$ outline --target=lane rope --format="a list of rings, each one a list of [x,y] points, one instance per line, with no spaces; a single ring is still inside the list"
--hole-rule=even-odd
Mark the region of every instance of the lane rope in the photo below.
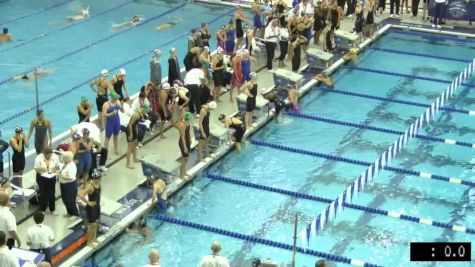
[[[43,12],[66,4],[75,1],[73,0],[68,0],[66,1],[60,2],[47,7],[30,12],[13,18],[4,22],[0,24],[0,27],[6,26],[6,24],[9,24],[20,20],[26,18]]]
[[[294,117],[323,122],[344,126],[374,131],[379,132],[392,134],[399,135],[404,134],[404,131],[395,130],[379,127],[371,126],[363,124],[355,123],[327,118],[319,116],[301,113],[289,112],[287,114]],[[466,147],[475,148],[475,144],[451,139],[447,139],[418,134],[414,136],[419,139],[443,143],[451,145],[463,146]]]
[[[366,206],[343,202],[343,207],[379,215],[383,215],[389,217],[398,219],[432,226],[471,234],[475,234],[475,229],[469,228],[464,226],[440,222],[429,219],[405,214],[395,211],[389,211],[381,209],[368,207]],[[231,184],[248,187],[254,189],[276,193],[298,198],[329,204],[333,201],[333,199],[291,191],[285,189],[262,185],[227,177],[216,174],[205,174],[203,177]]]
[[[368,49],[384,52],[396,54],[408,55],[421,57],[437,59],[444,60],[460,62],[465,63],[469,63],[472,61],[463,59],[455,58],[440,56],[428,54],[423,53],[409,52],[401,50],[391,49],[376,47],[371,47]]]
[[[322,87],[313,87],[315,89],[331,93],[335,93],[339,94],[352,96],[369,99],[395,103],[415,106],[428,108],[432,105],[428,104],[418,102],[409,101],[391,97],[383,97],[372,95],[360,93],[353,92],[345,90],[333,89],[329,89]],[[475,116],[475,111],[456,108],[448,107],[441,107],[440,110],[465,114]]]
[[[393,29],[392,32],[400,34],[415,36],[419,36],[433,41],[444,41],[448,40],[453,41],[464,43],[466,42],[469,43],[475,42],[475,40],[470,38],[460,37],[461,38],[456,37],[444,36],[436,36],[429,34],[416,31],[409,31],[398,29]]]
[[[348,163],[350,164],[363,166],[367,167],[373,164],[372,163],[364,161],[347,158],[318,152],[305,150],[301,149],[277,144],[269,143],[253,139],[251,141],[252,144],[259,146],[267,147],[284,151],[306,155],[315,157],[324,158],[330,160]],[[398,173],[403,174],[441,181],[456,184],[460,184],[475,187],[475,182],[461,179],[456,177],[451,177],[423,172],[411,170],[395,167],[388,166],[384,166],[382,169]]]
[[[51,35],[52,34],[63,31],[81,23],[88,21],[99,16],[103,15],[127,5],[132,3],[136,1],[135,0],[131,0],[123,3],[110,9],[101,12],[82,20],[77,21],[49,32],[41,34],[26,41],[6,48],[2,50],[0,50],[0,53],[4,52],[24,46],[33,42]]]
[[[214,233],[221,235],[243,240],[252,243],[262,244],[263,245],[291,251],[293,250],[293,246],[291,245],[266,239],[261,238],[230,231],[202,224],[200,224],[189,221],[174,218],[161,214],[157,214],[155,218],[161,221],[190,228],[196,229],[202,231]],[[318,251],[310,249],[306,249],[297,246],[296,249],[299,253],[313,256],[317,257],[324,258],[330,261],[339,262],[349,264],[356,266],[371,267],[381,267],[378,265],[369,263],[359,260],[346,257],[323,252]]]

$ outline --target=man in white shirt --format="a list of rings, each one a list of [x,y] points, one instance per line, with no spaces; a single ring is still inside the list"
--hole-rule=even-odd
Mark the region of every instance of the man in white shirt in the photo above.
[[[4,192],[0,192],[0,231],[3,231],[6,237],[6,244],[10,250],[15,244],[15,239],[19,248],[21,246],[21,242],[19,237],[16,231],[17,229],[16,219],[14,215],[10,210],[9,203],[10,205],[9,196]]]
[[[51,262],[50,245],[50,241],[54,241],[54,233],[50,227],[43,224],[44,218],[44,213],[40,211],[34,215],[34,220],[36,224],[32,226],[27,229],[27,245],[29,245],[31,251],[40,252],[45,254],[45,259],[47,262]]]
[[[266,42],[265,43],[267,59],[267,68],[268,70],[272,70],[272,63],[274,58],[276,46],[276,44],[279,40],[279,36],[280,34],[278,26],[278,21],[277,19],[273,19],[265,29],[264,38]]]
[[[150,263],[146,265],[142,266],[145,267],[151,267],[155,266],[156,267],[160,267],[159,254],[158,250],[154,249],[152,249],[149,255],[149,259]]]
[[[12,254],[6,245],[6,236],[4,232],[0,230],[0,266],[3,267],[19,267],[19,262],[17,258]]]
[[[59,157],[55,154],[53,152],[51,148],[45,148],[42,153],[36,156],[34,164],[34,168],[36,172],[36,181],[38,185],[39,189],[39,207],[40,211],[46,211],[46,207],[48,206],[52,214],[57,215],[57,213],[55,210],[55,205],[56,171],[59,170]]]
[[[198,265],[198,267],[230,267],[229,261],[226,257],[222,256],[219,255],[219,254],[221,250],[221,245],[218,241],[214,241],[211,247],[212,253],[211,255],[207,255],[203,257]]]
[[[202,84],[206,84],[207,83],[204,72],[201,68],[194,68],[187,72],[185,77],[184,82],[185,87],[190,91],[189,111],[199,117],[198,113],[200,112],[201,104],[201,88]]]

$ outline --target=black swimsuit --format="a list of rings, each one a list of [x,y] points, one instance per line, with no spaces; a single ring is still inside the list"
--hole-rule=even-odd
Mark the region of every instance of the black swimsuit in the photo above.
[[[241,142],[242,139],[246,130],[245,125],[241,123],[242,124],[234,124],[234,123],[231,118],[231,124],[229,127],[234,129],[235,130],[233,136],[235,140],[235,142]]]
[[[220,86],[224,86],[224,69],[220,69],[218,70],[214,70],[213,73],[214,86],[218,87]],[[220,59],[218,63],[217,62],[216,67],[222,67],[224,63],[223,59]]]
[[[253,83],[253,87],[249,90],[253,97],[248,96],[246,102],[246,110],[247,112],[251,112],[255,110],[256,106],[257,87],[257,84]]]
[[[107,94],[107,88],[102,87],[102,82],[106,80],[105,79],[101,80],[100,78],[99,81],[98,86],[106,90],[106,93],[102,95],[98,94],[97,93],[96,102],[98,112],[102,112],[102,108],[105,103],[109,101]]]
[[[242,21],[241,19],[237,19],[235,20],[236,24],[236,38],[242,38],[244,35],[242,25]]]
[[[138,140],[138,125],[140,121],[140,120],[141,119],[137,120],[131,125],[131,121],[129,121],[126,132],[127,141],[129,142],[133,142],[136,140]],[[130,135],[129,131],[129,127],[133,128],[132,129],[132,135]]]
[[[98,221],[100,217],[100,194],[101,190],[99,186],[99,188],[94,187],[94,186],[91,182],[91,186],[95,189],[94,190],[91,194],[88,194],[88,200],[92,202],[93,200],[96,204],[93,206],[86,205],[86,212],[88,219],[89,223],[94,223]]]
[[[202,126],[203,126],[203,130],[206,136],[206,138],[205,137],[201,135],[201,130],[200,133],[200,139],[205,139],[209,137],[210,132],[209,127],[209,120],[210,114],[208,109],[204,107],[202,108],[205,109],[207,114],[205,116],[203,119]]]
[[[191,145],[190,132],[190,127],[191,126],[187,125],[185,131],[185,144],[183,144],[181,136],[179,138],[179,142],[178,142],[182,157],[188,157],[189,155]],[[185,153],[184,151],[186,146],[188,153]]]
[[[13,167],[13,172],[16,173],[23,171],[25,167],[25,147],[23,143],[20,153],[17,150],[13,149],[12,161]]]
[[[116,76],[115,75],[116,79],[116,83],[114,85],[114,90],[120,97],[121,102],[124,98],[122,90],[124,82],[124,80],[123,79],[119,80],[120,79]]]

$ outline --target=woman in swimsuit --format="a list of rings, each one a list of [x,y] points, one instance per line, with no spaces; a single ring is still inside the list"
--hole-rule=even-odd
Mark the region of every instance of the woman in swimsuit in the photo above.
[[[209,47],[205,46],[199,57],[199,62],[201,63],[203,72],[207,81],[210,81],[211,75],[210,71],[211,65],[211,60],[209,51]]]
[[[237,151],[240,152],[242,139],[246,131],[246,128],[242,121],[236,118],[232,117],[226,118],[225,114],[221,114],[218,118],[220,122],[224,124],[225,128],[233,129],[234,131],[232,134],[229,139],[234,141]]]
[[[235,88],[239,88],[243,85],[244,80],[241,68],[241,54],[239,51],[232,59],[232,65],[233,71],[231,79],[230,91],[230,102],[232,103],[234,99],[233,96],[233,91]]]
[[[230,21],[227,27],[226,32],[226,39],[225,48],[224,46],[225,51],[228,55],[232,55],[230,54],[233,53],[235,46],[235,35],[236,31],[234,27],[233,21]]]
[[[106,136],[103,147],[108,150],[109,146],[109,142],[111,137],[113,137],[114,147],[114,151],[116,155],[119,155],[118,142],[118,136],[120,132],[120,118],[118,112],[124,112],[123,108],[119,100],[120,96],[116,93],[114,91],[111,95],[111,100],[105,103],[102,108],[102,112],[106,119],[105,136]]]
[[[239,50],[243,42],[244,33],[243,28],[243,22],[247,21],[242,10],[240,6],[237,6],[235,15],[236,35],[236,43],[234,49],[234,51]]]
[[[114,76],[113,77],[111,82],[112,82],[114,90],[120,97],[120,99],[122,102],[124,98],[129,96],[125,81],[126,72],[125,69],[120,69],[118,74]],[[125,91],[125,96],[123,91],[123,90]]]
[[[179,139],[178,143],[182,156],[180,160],[180,178],[185,179],[186,177],[186,166],[190,152],[191,148],[190,128],[190,124],[189,122],[192,116],[191,112],[185,112],[183,117],[179,121],[174,124],[174,127],[178,130],[179,134]]]
[[[252,127],[254,110],[256,109],[256,100],[258,89],[258,87],[256,79],[257,77],[255,72],[253,72],[249,75],[251,79],[239,90],[243,92],[247,95],[246,103],[245,124],[245,125],[247,129],[251,129]]]
[[[10,140],[10,145],[13,150],[12,160],[13,168],[13,174],[18,182],[18,186],[22,188],[22,179],[23,173],[25,166],[25,147],[28,147],[27,142],[26,136],[24,135],[22,127],[15,127],[15,134]]]
[[[374,12],[375,4],[374,0],[368,0],[366,5],[367,11],[366,21],[365,28],[365,36],[369,37],[367,38],[371,38],[373,37],[374,19]]]
[[[361,41],[363,38],[363,34],[364,20],[363,9],[360,3],[358,2],[356,6],[355,13],[356,17],[354,29],[354,32],[357,33]]]
[[[226,47],[227,36],[226,35],[226,25],[224,25],[217,31],[216,35],[218,47],[220,47],[224,50]]]
[[[132,169],[135,167],[131,164],[130,160],[130,156],[133,155],[134,162],[138,162],[137,156],[138,136],[138,125],[144,114],[150,112],[151,108],[147,105],[143,105],[142,107],[135,110],[127,126],[126,133],[127,144],[126,161],[126,167]]]
[[[223,49],[219,47],[217,50],[217,54],[213,57],[212,64],[213,76],[214,86],[212,95],[216,102],[221,102],[219,98],[219,97],[221,93],[221,86],[225,86],[224,77],[224,71],[225,67],[223,55]]]
[[[108,101],[107,91],[113,89],[112,83],[108,80],[108,72],[105,68],[101,72],[101,76],[97,79],[91,82],[90,86],[92,90],[93,90],[97,93],[96,100],[96,105],[98,113],[98,117],[96,123],[99,129],[103,130],[104,121],[103,112],[102,114],[103,109],[103,105]]]

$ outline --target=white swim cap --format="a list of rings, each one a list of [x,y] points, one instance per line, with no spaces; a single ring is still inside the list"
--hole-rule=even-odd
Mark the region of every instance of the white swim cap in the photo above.
[[[120,69],[119,72],[119,74],[125,76],[126,74],[126,73],[125,69]]]
[[[217,107],[217,103],[214,101],[212,101],[208,103],[208,107],[212,110],[215,110]]]
[[[170,53],[176,52],[176,48],[171,48],[170,51]]]
[[[209,52],[210,50],[208,46],[205,46],[203,47],[204,51]]]
[[[101,72],[101,75],[104,76],[108,76],[109,74],[108,70],[107,69],[103,69]]]
[[[167,83],[163,83],[161,87],[161,88],[165,90],[169,90],[171,88],[170,84],[166,82]]]
[[[154,52],[156,54],[161,54],[161,50],[159,49],[155,49]]]
[[[223,48],[219,47],[217,49],[218,54],[219,53],[223,53],[224,52]]]
[[[257,75],[255,72],[251,72],[249,75],[250,78],[254,79],[258,76]]]

